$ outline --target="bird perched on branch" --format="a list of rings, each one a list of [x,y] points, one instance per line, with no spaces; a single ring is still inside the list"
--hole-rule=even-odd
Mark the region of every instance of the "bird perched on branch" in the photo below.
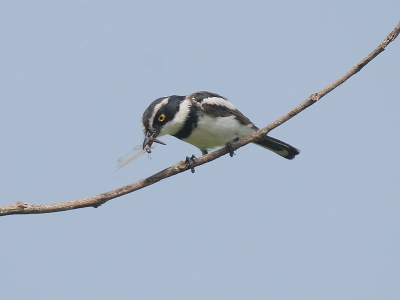
[[[201,91],[185,96],[179,96],[175,95],[159,98],[153,101],[145,111],[142,118],[142,128],[145,134],[145,139],[143,143],[143,147],[147,152],[151,152],[150,147],[153,142],[163,143],[156,138],[168,134],[193,145],[200,149],[203,155],[207,154],[209,150],[218,147],[225,146],[232,157],[233,155],[233,149],[230,143],[253,134],[258,128],[232,104],[226,98],[214,93]],[[274,152],[287,159],[292,159],[301,152],[294,147],[286,143],[272,137],[266,135],[262,138],[253,142],[258,145]],[[192,156],[192,158],[187,157],[187,162],[191,167],[193,173],[194,171],[193,164],[196,157]]]

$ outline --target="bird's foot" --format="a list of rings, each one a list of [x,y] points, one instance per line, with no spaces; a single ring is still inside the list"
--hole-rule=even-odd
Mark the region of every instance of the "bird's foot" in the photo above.
[[[187,156],[185,162],[190,168],[192,173],[195,173],[195,169],[194,169],[196,161],[196,157],[194,154],[190,157]]]
[[[234,153],[234,149],[231,143],[232,142],[227,142],[225,145],[225,147],[231,157],[234,157],[232,156],[236,153]]]

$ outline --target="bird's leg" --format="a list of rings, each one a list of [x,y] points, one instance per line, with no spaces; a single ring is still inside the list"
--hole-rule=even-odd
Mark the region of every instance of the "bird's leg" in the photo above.
[[[185,162],[190,168],[192,173],[195,173],[195,171],[194,167],[196,162],[195,162],[197,158],[196,157],[194,154],[190,157],[187,156]],[[200,150],[202,154],[203,155],[209,154],[208,153],[208,151],[203,149],[200,149]]]
[[[231,143],[234,142],[238,141],[239,139],[240,138],[236,138],[230,142],[227,142],[225,145],[225,147],[229,153],[229,154],[232,158],[233,156],[235,153],[234,154],[234,149]]]
[[[195,168],[194,170],[196,157],[194,154],[190,157],[187,156],[185,162],[190,168],[192,173],[195,173]]]
[[[229,154],[232,158],[235,153],[234,152],[234,151],[233,147],[231,143],[232,142],[227,142],[225,145],[225,147],[229,153]]]

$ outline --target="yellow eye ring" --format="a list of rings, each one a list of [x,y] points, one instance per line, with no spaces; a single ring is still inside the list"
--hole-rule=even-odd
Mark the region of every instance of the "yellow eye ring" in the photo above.
[[[163,113],[159,115],[158,120],[160,122],[161,122],[165,121],[166,117],[164,113]]]

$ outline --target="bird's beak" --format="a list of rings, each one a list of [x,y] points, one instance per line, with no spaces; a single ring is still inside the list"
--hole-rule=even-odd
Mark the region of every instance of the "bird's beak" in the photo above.
[[[158,143],[163,145],[167,145],[165,143],[157,139],[156,138],[159,132],[153,132],[147,131],[146,134],[143,144],[143,149],[144,149],[149,153],[151,153],[151,147],[152,143]]]

